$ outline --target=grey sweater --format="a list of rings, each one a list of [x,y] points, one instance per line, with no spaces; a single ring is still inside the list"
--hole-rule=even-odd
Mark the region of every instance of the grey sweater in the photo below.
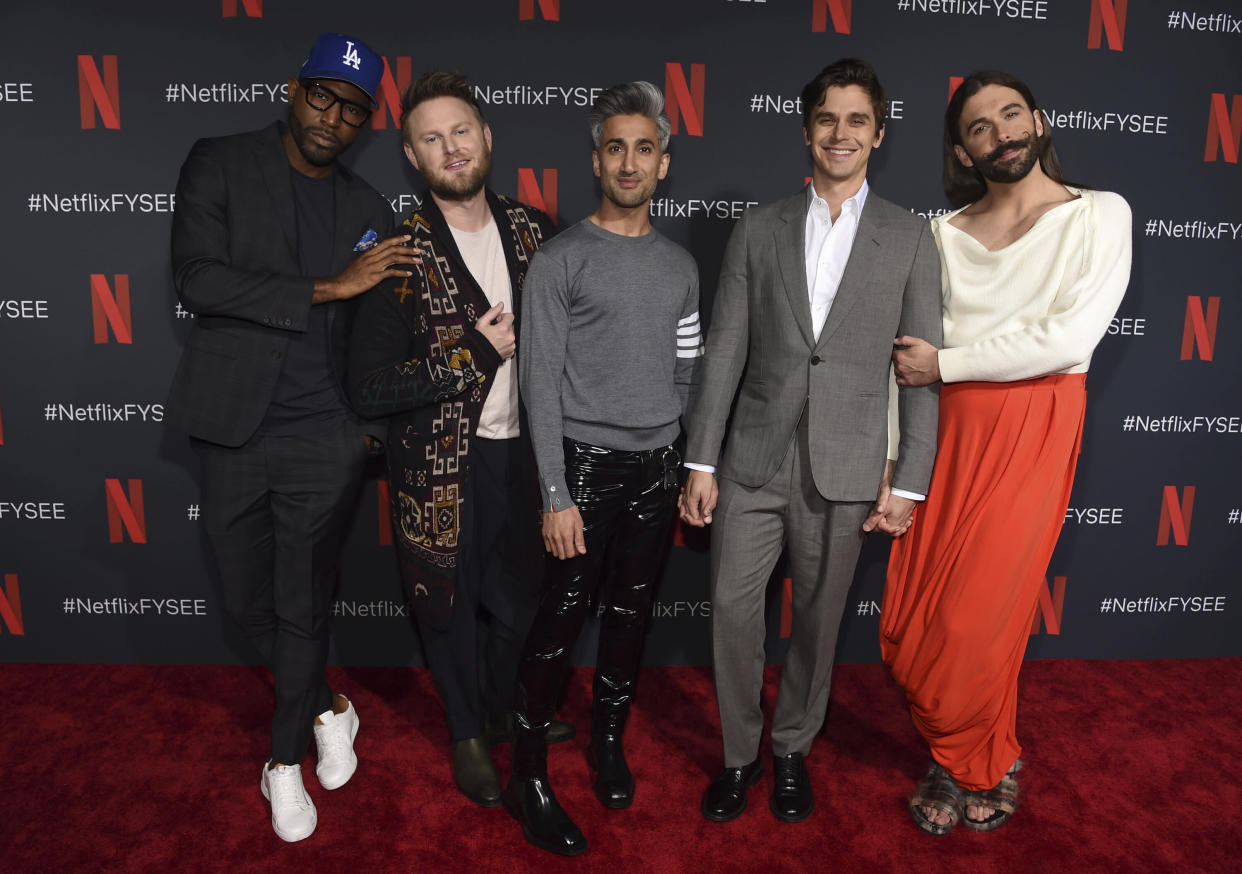
[[[670,443],[679,435],[679,417],[688,410],[702,352],[698,310],[698,268],[688,252],[653,229],[639,238],[610,233],[585,218],[546,243],[534,256],[525,279],[518,360],[520,385],[538,465],[545,510],[564,510],[573,504],[565,479],[563,436],[598,446],[627,451],[651,449]]]

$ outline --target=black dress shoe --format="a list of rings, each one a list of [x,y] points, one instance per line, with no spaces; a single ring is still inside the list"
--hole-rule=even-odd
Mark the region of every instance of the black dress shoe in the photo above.
[[[593,736],[592,741],[588,748],[588,765],[598,773],[593,785],[593,791],[601,803],[609,809],[625,809],[632,805],[635,788],[635,782],[625,758],[620,734],[598,734]]]
[[[486,721],[484,736],[489,746],[501,743],[512,742],[514,735],[514,716],[511,712],[501,719],[493,720],[490,716]],[[556,720],[552,720],[549,724],[546,734],[546,743],[553,744],[570,740],[576,735],[576,729],[572,724]]]
[[[803,754],[792,753],[782,757],[774,757],[774,787],[770,801],[771,812],[781,821],[793,823],[805,820],[814,809],[814,799],[808,772],[805,767]]]
[[[491,760],[488,748],[482,738],[476,737],[453,742],[453,770],[455,782],[460,791],[471,801],[484,807],[491,808],[499,805],[501,800],[501,789],[499,777]]]
[[[734,819],[747,809],[747,789],[758,782],[762,773],[761,759],[756,758],[752,763],[740,768],[726,767],[710,784],[704,796],[700,810],[707,819],[718,822],[724,822]]]
[[[505,809],[522,825],[524,836],[532,845],[559,855],[572,856],[584,852],[588,847],[586,839],[557,801],[546,778],[541,777],[529,778],[512,777],[502,796]]]

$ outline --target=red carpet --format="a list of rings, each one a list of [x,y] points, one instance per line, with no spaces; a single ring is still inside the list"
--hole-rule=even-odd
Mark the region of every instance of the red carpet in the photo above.
[[[362,724],[357,746],[362,765],[350,784],[330,794],[318,787],[307,759],[308,789],[319,809],[319,830],[303,844],[286,845],[272,833],[257,781],[266,750],[269,684],[258,668],[0,665],[6,704],[0,744],[0,869],[7,871],[536,871],[708,871],[1217,872],[1242,870],[1242,697],[1242,659],[1135,662],[1038,661],[1024,668],[1019,729],[1026,747],[1022,807],[1008,826],[988,835],[959,830],[938,840],[915,830],[903,802],[926,759],[894,685],[879,664],[837,668],[828,720],[808,762],[817,797],[816,811],[802,825],[779,824],[767,810],[770,768],[742,818],[723,825],[708,822],[697,812],[702,790],[720,765],[717,719],[709,672],[704,668],[645,668],[626,744],[639,787],[634,807],[605,812],[590,792],[584,756],[590,672],[576,671],[562,715],[579,726],[579,739],[551,749],[550,764],[555,789],[592,844],[587,854],[567,861],[533,849],[503,810],[475,808],[453,789],[441,711],[425,670],[333,668],[331,682],[356,701]],[[497,764],[507,774],[507,747],[498,747]]]

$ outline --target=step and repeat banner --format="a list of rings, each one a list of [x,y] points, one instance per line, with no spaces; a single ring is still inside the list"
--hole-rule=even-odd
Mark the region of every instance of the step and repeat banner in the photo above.
[[[706,314],[730,228],[746,208],[797,191],[811,173],[801,130],[800,87],[829,62],[849,54],[872,61],[890,97],[887,137],[870,162],[873,190],[925,217],[948,210],[940,188],[942,111],[960,76],[990,66],[1026,79],[1042,104],[1068,177],[1125,196],[1134,214],[1134,270],[1128,293],[1092,363],[1084,448],[1072,500],[1031,632],[1030,657],[1120,658],[1242,655],[1242,281],[1242,10],[1227,0],[638,0],[619,6],[582,0],[492,0],[458,3],[205,0],[111,4],[67,0],[57,4],[9,2],[0,14],[0,126],[6,170],[0,177],[4,287],[0,292],[0,660],[18,662],[236,663],[254,658],[226,618],[200,523],[198,469],[185,437],[163,425],[163,401],[193,316],[178,304],[171,282],[169,239],[179,167],[196,138],[258,128],[287,115],[286,87],[319,32],[336,29],[367,40],[387,60],[380,108],[343,159],[382,192],[402,217],[419,204],[423,186],[402,155],[398,125],[400,89],[424,69],[454,69],[470,76],[494,136],[492,187],[540,207],[565,225],[586,216],[598,203],[586,121],[593,97],[614,83],[644,78],[664,87],[673,128],[671,171],[651,204],[655,226],[690,250],[700,266]],[[419,665],[419,645],[397,578],[381,470],[373,469],[352,522],[336,606],[333,658],[338,664]],[[706,535],[678,528],[654,609],[646,659],[652,664],[706,664],[710,613]],[[842,661],[878,661],[877,625],[888,542],[876,537],[864,551],[841,641]],[[779,568],[771,586],[769,650],[779,661],[790,626],[789,591]],[[594,657],[592,629],[577,650],[580,662]]]

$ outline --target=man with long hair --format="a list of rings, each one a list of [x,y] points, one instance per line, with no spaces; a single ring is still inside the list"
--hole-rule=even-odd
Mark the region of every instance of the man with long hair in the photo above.
[[[965,79],[950,101],[945,116],[944,187],[957,210],[932,222],[943,265],[943,349],[914,336],[898,337],[894,357],[897,382],[906,386],[941,384],[938,457],[927,499],[916,511],[909,534],[893,544],[882,608],[881,648],[884,659],[906,692],[915,724],[930,746],[934,762],[908,804],[916,825],[930,834],[946,834],[959,820],[973,830],[988,831],[1005,823],[1016,807],[1020,747],[1015,732],[1018,675],[1043,580],[1068,503],[1082,434],[1086,371],[1129,283],[1132,215],[1120,195],[1065,183],[1046,123],[1028,86],[1008,74],[982,70]]]

